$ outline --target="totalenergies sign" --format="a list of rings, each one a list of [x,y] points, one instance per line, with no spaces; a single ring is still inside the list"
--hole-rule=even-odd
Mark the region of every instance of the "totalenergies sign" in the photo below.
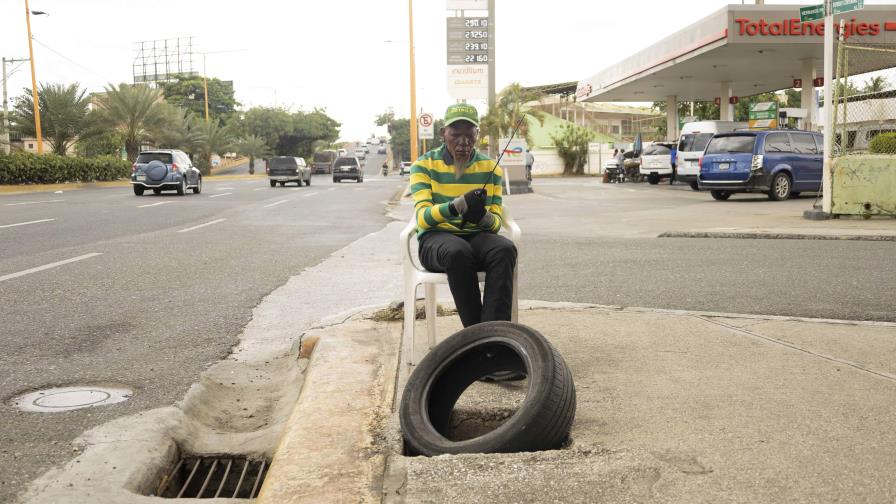
[[[753,37],[794,37],[823,36],[825,31],[824,21],[812,22],[813,21],[801,22],[799,18],[794,18],[770,22],[763,18],[756,20],[748,18],[735,18],[736,28],[740,36]],[[877,36],[883,31],[896,31],[896,23],[860,22],[853,18],[844,24],[844,39],[853,36]],[[835,26],[836,34],[840,32],[839,21]]]

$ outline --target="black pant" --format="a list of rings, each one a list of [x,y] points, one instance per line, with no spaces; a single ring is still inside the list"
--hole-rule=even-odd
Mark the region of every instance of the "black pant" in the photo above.
[[[446,232],[431,231],[420,237],[419,252],[421,263],[428,271],[447,273],[450,289],[464,327],[487,321],[511,320],[513,285],[513,273],[516,262],[517,252],[513,242],[503,236],[482,232],[471,235],[456,235]],[[484,299],[480,300],[480,292],[477,271],[486,271]]]

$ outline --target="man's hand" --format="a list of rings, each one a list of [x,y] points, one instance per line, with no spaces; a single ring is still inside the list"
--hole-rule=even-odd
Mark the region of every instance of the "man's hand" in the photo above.
[[[483,189],[477,189],[466,192],[463,196],[458,197],[453,200],[452,204],[457,211],[463,217],[461,228],[467,222],[476,223],[480,222],[486,213],[486,191]]]

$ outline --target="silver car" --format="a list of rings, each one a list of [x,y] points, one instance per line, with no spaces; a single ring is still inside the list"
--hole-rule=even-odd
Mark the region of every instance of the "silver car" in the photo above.
[[[192,189],[193,193],[200,194],[202,186],[202,174],[192,163],[189,157],[183,151],[171,149],[145,151],[140,153],[132,167],[131,183],[135,195],[141,196],[147,188],[152,189],[155,194],[159,194],[164,190],[175,190],[178,195],[184,195],[188,189]]]
[[[311,186],[311,169],[301,157],[279,156],[270,159],[267,164],[266,171],[268,175],[271,187],[275,187],[278,182],[282,187],[288,182],[295,182],[300,188],[304,182],[306,186]]]

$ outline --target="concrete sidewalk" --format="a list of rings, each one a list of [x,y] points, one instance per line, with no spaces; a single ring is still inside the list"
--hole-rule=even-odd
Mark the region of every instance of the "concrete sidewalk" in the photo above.
[[[333,418],[320,433],[305,432],[304,439],[319,434],[327,446],[276,454],[267,487],[286,479],[330,482],[304,495],[278,492],[278,499],[259,502],[565,502],[892,502],[896,496],[896,430],[892,429],[896,418],[896,324],[787,318],[542,303],[531,303],[520,314],[520,322],[538,329],[553,342],[569,364],[576,383],[578,406],[570,443],[562,449],[538,453],[417,457],[403,457],[395,412],[407,373],[400,372],[395,392],[382,378],[396,375],[379,365],[396,365],[399,324],[357,320],[326,330],[331,345],[318,345],[307,372],[323,384],[347,371],[323,352],[336,350],[341,338],[356,345],[362,329],[373,343],[359,359],[344,359],[349,365],[370,367],[342,391],[335,386],[300,401],[293,417]],[[484,413],[525,392],[516,385],[474,384],[458,404]],[[461,327],[455,315],[438,319],[438,334],[443,338]],[[286,432],[301,430],[304,423],[297,421]],[[381,418],[388,408],[393,411],[391,420]],[[418,321],[418,337],[422,344],[423,326]],[[311,394],[310,378],[302,395]]]

